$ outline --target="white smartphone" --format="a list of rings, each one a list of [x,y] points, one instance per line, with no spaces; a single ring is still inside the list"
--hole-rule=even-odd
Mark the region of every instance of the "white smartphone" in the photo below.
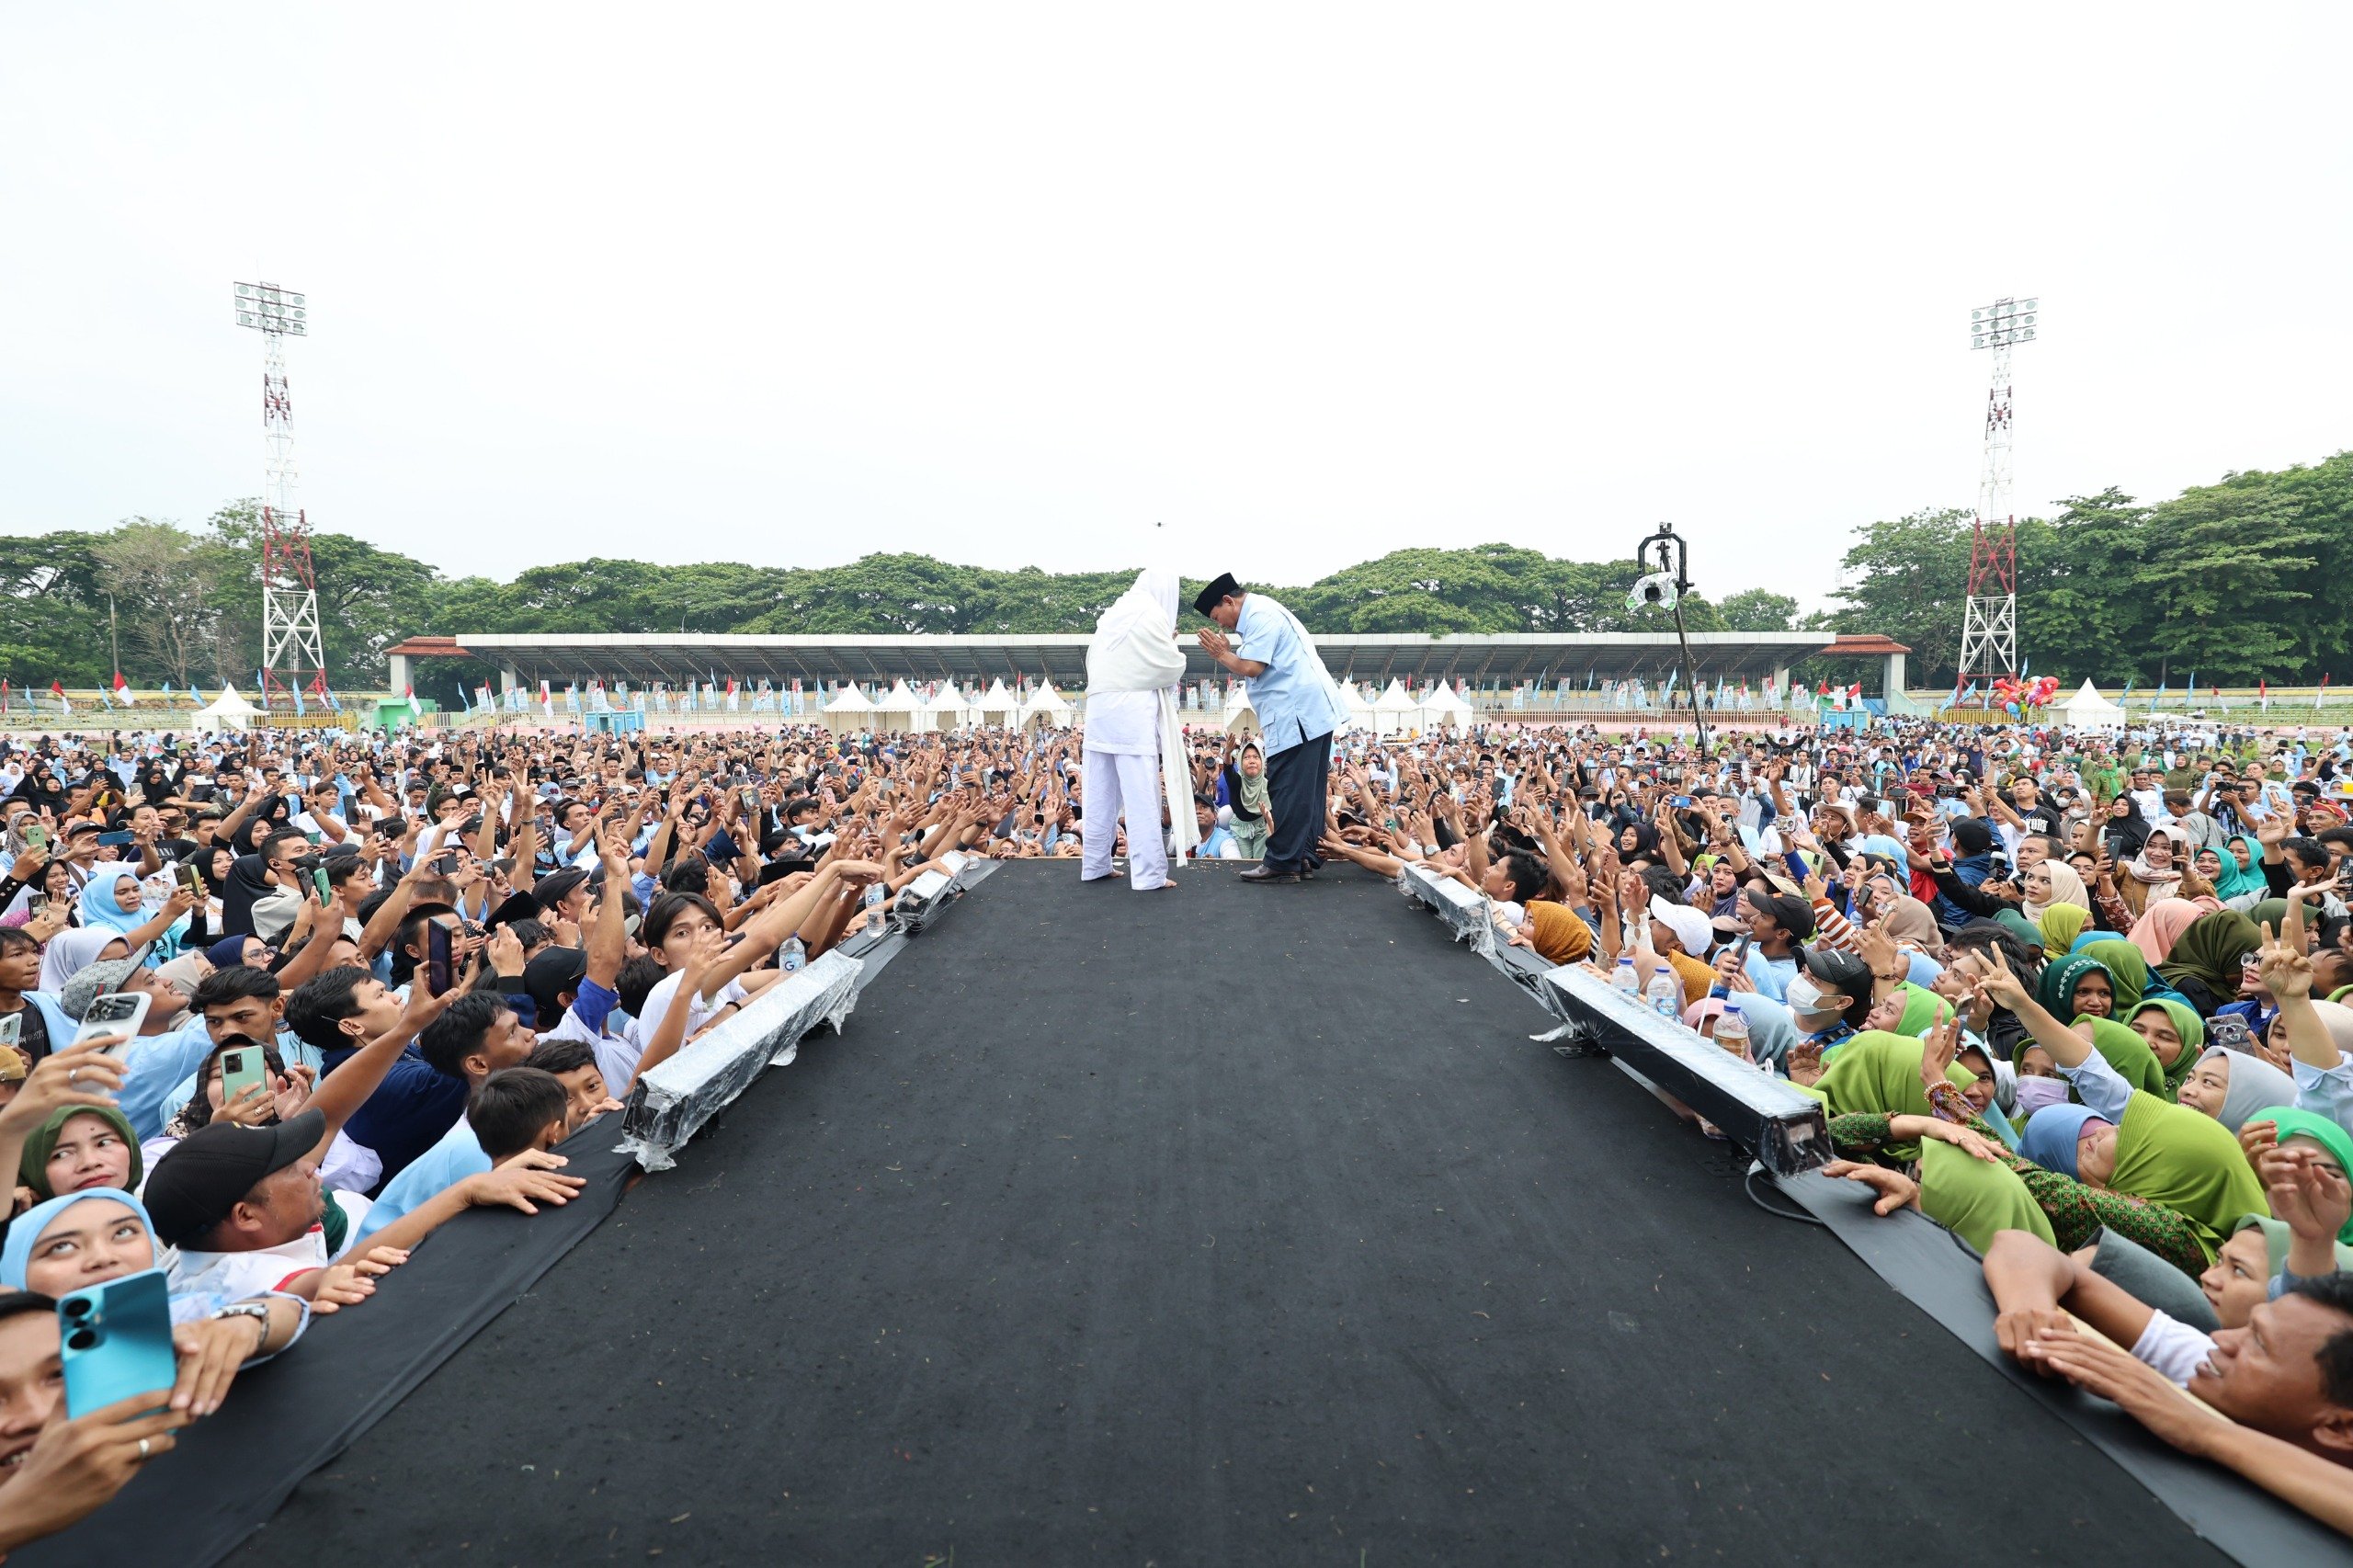
[[[150,1007],[151,996],[143,993],[104,993],[91,1001],[72,1043],[78,1043],[98,1036],[121,1034],[134,1038]],[[128,1040],[122,1044],[109,1049],[108,1054],[119,1057],[128,1051]]]

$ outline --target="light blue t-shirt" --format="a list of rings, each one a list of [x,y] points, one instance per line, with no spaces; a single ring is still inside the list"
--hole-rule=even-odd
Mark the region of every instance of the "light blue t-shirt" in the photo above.
[[[436,1144],[400,1171],[383,1188],[360,1226],[358,1241],[364,1244],[379,1231],[472,1175],[485,1173],[494,1167],[468,1120],[461,1116]]]
[[[119,1108],[142,1142],[161,1135],[164,1125],[163,1105],[176,1086],[193,1074],[213,1045],[202,1017],[196,1017],[168,1034],[133,1040],[127,1049],[122,1086],[116,1097]]]
[[[1312,645],[1301,639],[1284,608],[1262,593],[1246,593],[1235,628],[1237,657],[1266,665],[1265,672],[1247,680],[1248,696],[1258,719],[1265,752],[1271,756],[1313,738],[1334,733],[1344,719]]]
[[[1744,967],[1757,992],[1778,1002],[1786,1003],[1786,985],[1796,973],[1797,964],[1794,958],[1769,959],[1758,949],[1752,945],[1746,955]]]

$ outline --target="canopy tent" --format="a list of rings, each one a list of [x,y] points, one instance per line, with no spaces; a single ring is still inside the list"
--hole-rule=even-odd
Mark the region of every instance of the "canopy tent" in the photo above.
[[[215,729],[244,729],[260,711],[238,693],[233,685],[224,684],[220,694],[210,703],[196,711],[190,718],[199,726]]]
[[[1422,720],[1422,707],[1406,692],[1402,678],[1394,676],[1373,705],[1375,733],[1382,735],[1396,734],[1418,727]]]
[[[987,727],[1009,727],[1017,722],[1021,713],[1021,701],[1007,688],[1003,677],[995,678],[984,694],[969,705],[974,722]]]
[[[938,693],[927,706],[926,710],[932,728],[941,730],[961,730],[971,722],[972,710],[966,703],[953,682],[943,684]]]
[[[1260,733],[1260,726],[1245,684],[1236,686],[1222,713],[1222,730],[1229,734],[1256,734]]]
[[[847,683],[841,687],[835,696],[823,706],[822,717],[828,730],[837,737],[871,727],[875,706],[867,699],[855,683]]]
[[[2071,728],[2121,729],[2126,722],[2126,710],[2103,697],[2087,677],[2077,692],[2059,708],[2062,723]]]
[[[1071,723],[1074,715],[1072,706],[1057,692],[1049,679],[1043,679],[1022,707],[1019,722],[1025,729],[1033,724],[1060,726]]]
[[[1373,703],[1368,699],[1358,683],[1350,680],[1339,683],[1345,711],[1344,727],[1350,731],[1378,731],[1378,722]]]
[[[1448,684],[1441,682],[1424,695],[1420,704],[1424,730],[1433,733],[1448,729],[1461,730],[1475,721],[1475,712]]]
[[[902,678],[894,683],[889,691],[874,704],[874,726],[881,731],[895,733],[921,733],[929,729],[929,714],[925,703]]]

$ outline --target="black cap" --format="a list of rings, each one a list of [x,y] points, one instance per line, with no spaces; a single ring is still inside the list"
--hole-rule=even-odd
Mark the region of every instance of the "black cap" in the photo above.
[[[566,868],[538,878],[531,892],[543,909],[551,911],[576,889],[590,880],[589,872],[574,868]]]
[[[551,1028],[563,1014],[562,994],[566,992],[576,992],[586,970],[586,954],[579,949],[551,946],[529,960],[523,976],[524,989],[535,1001],[540,1028]]]
[[[1227,597],[1242,595],[1245,591],[1231,573],[1222,573],[1207,585],[1193,603],[1196,612],[1205,617],[1210,615],[1214,607]]]
[[[162,1156],[151,1173],[142,1197],[158,1240],[168,1245],[182,1246],[210,1231],[263,1179],[301,1161],[326,1137],[326,1124],[323,1111],[311,1109],[273,1126],[255,1128],[216,1121],[196,1131]]]
[[[515,892],[501,903],[484,921],[484,930],[494,929],[502,925],[522,920],[538,920],[544,915],[544,906],[531,891]]]
[[[1803,898],[1778,893],[1760,893],[1752,890],[1746,895],[1752,904],[1770,918],[1795,940],[1802,942],[1814,934],[1815,924],[1811,905]]]

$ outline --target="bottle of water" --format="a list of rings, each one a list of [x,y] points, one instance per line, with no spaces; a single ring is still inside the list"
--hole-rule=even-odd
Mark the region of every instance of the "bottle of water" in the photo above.
[[[1653,1009],[1670,1020],[1679,1020],[1682,1005],[1682,987],[1674,971],[1664,964],[1654,974],[1644,993],[1645,998]]]
[[[789,937],[779,948],[777,959],[779,970],[786,974],[796,971],[806,966],[806,946],[797,934]]]
[[[1630,998],[1638,998],[1641,994],[1641,984],[1634,969],[1631,953],[1620,957],[1611,978],[1612,988]]]
[[[1716,1019],[1713,1034],[1714,1043],[1745,1062],[1748,1060],[1750,1031],[1738,1003],[1728,1003]]]
[[[863,895],[865,909],[865,923],[867,931],[872,935],[881,935],[885,926],[885,892],[880,881],[868,884]]]

